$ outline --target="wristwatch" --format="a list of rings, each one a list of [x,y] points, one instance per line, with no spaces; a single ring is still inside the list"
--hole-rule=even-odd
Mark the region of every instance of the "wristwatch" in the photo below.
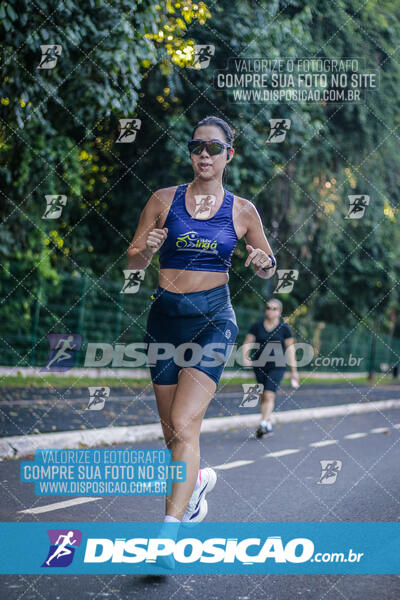
[[[262,269],[260,270],[266,271],[270,269],[275,267],[276,266],[276,262],[275,258],[271,255],[268,255],[272,262],[272,264],[270,266],[266,267],[262,267]]]

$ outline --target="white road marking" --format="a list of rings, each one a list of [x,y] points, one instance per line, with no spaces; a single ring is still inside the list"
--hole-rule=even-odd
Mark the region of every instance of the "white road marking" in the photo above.
[[[20,513],[32,514],[36,514],[69,507],[71,506],[102,499],[101,497],[79,497],[81,498],[70,499],[72,500],[63,501],[47,505],[34,508],[17,511]]]
[[[393,427],[399,429],[400,427],[400,423],[393,425]]]
[[[308,444],[311,446],[314,447],[321,447],[330,445],[338,443],[338,440],[333,440],[333,439],[331,440],[324,440]]]
[[[242,466],[256,462],[253,460],[239,460],[232,462],[214,466],[211,468],[215,469],[226,470]]]
[[[379,427],[370,430],[370,433],[376,433],[376,434],[380,433],[384,433],[390,430],[386,427]]]
[[[301,450],[299,449],[285,449],[287,450],[283,450],[270,453],[264,455],[264,457],[278,457],[287,455],[299,452]]]
[[[355,433],[349,434],[343,437],[346,439],[356,439],[361,438],[367,436],[367,433],[362,432],[359,432]]]

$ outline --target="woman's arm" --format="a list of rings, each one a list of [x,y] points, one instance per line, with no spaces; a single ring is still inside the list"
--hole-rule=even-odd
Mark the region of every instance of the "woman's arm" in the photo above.
[[[299,384],[299,377],[297,369],[296,357],[295,354],[294,339],[293,337],[284,339],[285,345],[287,350],[286,353],[288,360],[288,364],[291,369],[291,375],[294,380]]]
[[[150,263],[155,252],[159,249],[166,238],[168,229],[166,228],[161,229],[157,228],[162,210],[162,204],[163,190],[158,190],[149,199],[141,213],[138,225],[132,241],[127,251],[127,268],[134,270],[146,269]]]
[[[247,230],[245,236],[246,244],[246,248],[249,253],[245,263],[246,268],[249,264],[253,264],[256,273],[259,277],[267,279],[271,278],[274,274],[276,270],[276,259],[275,264],[272,268],[272,262],[268,255],[274,255],[265,235],[261,219],[259,214],[254,204],[248,201],[248,210],[246,211],[247,221]]]

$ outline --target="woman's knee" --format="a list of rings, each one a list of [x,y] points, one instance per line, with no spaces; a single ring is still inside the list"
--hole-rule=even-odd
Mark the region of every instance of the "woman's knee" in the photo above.
[[[170,417],[170,423],[173,433],[173,439],[183,442],[192,443],[198,441],[200,434],[201,420],[195,417],[192,418],[184,415],[176,415],[175,416],[173,412]]]
[[[169,447],[171,443],[175,436],[174,430],[173,429],[170,423],[165,421],[161,421],[163,422],[161,423],[164,437],[167,447]]]
[[[262,402],[265,403],[271,402],[274,401],[276,393],[270,390],[264,390],[263,393],[262,398]]]

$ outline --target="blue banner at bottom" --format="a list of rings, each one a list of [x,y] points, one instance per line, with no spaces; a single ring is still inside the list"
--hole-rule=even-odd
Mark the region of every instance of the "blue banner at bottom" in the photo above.
[[[400,522],[205,522],[189,527],[173,523],[145,522],[70,522],[17,523],[2,522],[0,532],[1,574],[161,574],[170,573],[235,574],[260,574],[264,573],[289,574],[400,574]]]

